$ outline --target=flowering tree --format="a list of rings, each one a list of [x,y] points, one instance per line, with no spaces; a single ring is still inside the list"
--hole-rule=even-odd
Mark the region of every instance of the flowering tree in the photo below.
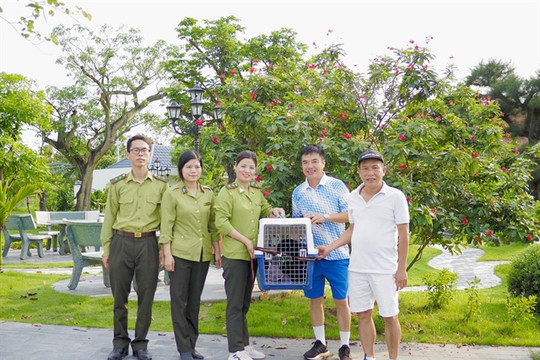
[[[178,31],[184,43],[183,58],[171,64],[169,69],[179,81],[191,77],[206,84],[208,95],[227,110],[222,127],[205,127],[201,128],[203,153],[214,166],[211,183],[218,186],[223,166],[229,166],[238,151],[247,148],[258,153],[261,173],[257,178],[271,202],[289,208],[291,190],[303,180],[298,154],[304,144],[317,143],[327,151],[326,171],[354,187],[360,182],[356,173],[358,155],[371,146],[384,154],[388,170],[386,181],[404,191],[410,199],[412,239],[421,245],[416,261],[425,246],[437,243],[457,252],[460,244],[497,239],[504,241],[527,240],[538,234],[539,225],[527,187],[532,153],[538,154],[538,147],[520,154],[503,128],[498,107],[494,102],[480,97],[467,87],[453,84],[451,68],[441,76],[430,66],[431,54],[427,48],[413,44],[403,49],[389,49],[390,54],[373,59],[366,74],[357,74],[343,65],[340,46],[332,46],[305,60],[305,47],[297,43],[289,29],[243,41],[236,40],[241,31],[234,18],[224,18],[201,26],[189,19],[180,24]],[[172,89],[171,96],[183,100],[178,89]]]

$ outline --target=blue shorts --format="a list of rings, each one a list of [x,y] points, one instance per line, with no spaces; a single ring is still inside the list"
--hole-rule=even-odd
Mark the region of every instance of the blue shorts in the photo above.
[[[304,290],[305,296],[310,299],[316,299],[324,296],[326,280],[329,282],[332,292],[333,298],[337,300],[343,300],[347,298],[348,288],[348,271],[349,259],[335,260],[330,260],[323,259],[314,261],[312,284],[311,290]]]

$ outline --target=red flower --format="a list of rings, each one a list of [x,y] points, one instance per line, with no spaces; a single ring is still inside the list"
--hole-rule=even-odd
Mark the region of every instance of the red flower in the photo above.
[[[222,78],[226,77],[225,76],[225,73],[220,73],[219,77]]]
[[[472,154],[471,152],[471,157],[476,158],[478,157],[478,153],[474,152]]]
[[[474,141],[475,140],[475,136],[473,136],[475,135],[471,136],[471,141]]]
[[[411,202],[411,198],[407,197],[406,199],[407,203],[410,203]]]
[[[267,157],[268,156],[272,155],[271,154],[270,150],[269,152],[266,152]]]
[[[517,155],[521,154],[520,153],[517,147],[514,149],[514,153]]]
[[[253,73],[255,69],[253,68],[255,67],[250,67],[250,71],[249,69],[250,73]]]
[[[267,103],[267,106],[272,107],[274,106],[274,103],[275,102],[271,101]]]
[[[347,120],[348,114],[344,113],[340,113],[339,118],[340,116],[341,121],[344,121],[346,118]]]
[[[463,217],[461,220],[461,221],[464,225],[468,225],[468,221],[466,217]]]
[[[253,59],[253,63],[257,63],[260,61],[257,59]]]
[[[490,230],[487,230],[486,235],[486,236],[491,237],[493,234],[494,233]]]
[[[261,176],[257,176],[255,180],[257,181],[255,182],[259,182],[263,179],[262,178]]]
[[[267,171],[270,171],[268,172],[273,171],[273,169],[274,169],[272,165],[268,165],[270,166],[267,166]]]
[[[263,192],[263,196],[266,197],[270,195],[271,194],[271,190],[267,190]]]
[[[401,164],[403,165],[398,165],[398,168],[401,169],[406,169],[407,167],[407,165]]]
[[[200,120],[196,120],[195,122],[195,126],[196,125],[200,127],[202,127],[204,125],[202,120],[198,119]]]
[[[257,94],[255,93],[251,93],[251,96],[252,100],[256,100],[257,96]]]
[[[351,139],[351,135],[349,133],[345,133],[344,136],[346,139]]]
[[[451,105],[455,104],[453,102],[453,100],[449,100],[449,104]]]
[[[532,241],[532,235],[531,234],[527,234],[526,237],[529,241]]]
[[[398,137],[399,140],[406,140],[406,136],[402,134],[401,133]]]
[[[310,64],[309,67],[309,69],[314,69],[318,66],[315,64]]]
[[[217,143],[218,145],[219,141],[218,137],[214,136],[212,139],[212,140],[216,145]]]
[[[281,104],[281,101],[280,100],[276,98],[277,99],[273,99],[273,102],[276,104]]]
[[[475,241],[479,243],[482,243],[482,239],[479,237],[475,237],[474,240]]]
[[[235,69],[234,71],[233,69],[231,72],[232,75],[235,75],[236,73]]]
[[[328,130],[324,129],[321,131],[321,132],[323,136],[327,136],[328,134]]]

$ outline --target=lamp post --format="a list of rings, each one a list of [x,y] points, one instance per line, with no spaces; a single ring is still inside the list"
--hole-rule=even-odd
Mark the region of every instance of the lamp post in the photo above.
[[[169,166],[162,166],[160,160],[156,159],[149,168],[149,170],[160,176],[165,176],[169,177],[171,170]]]
[[[181,136],[193,134],[194,138],[194,146],[197,153],[199,152],[199,131],[201,126],[203,126],[205,121],[201,119],[203,112],[203,93],[204,91],[197,83],[194,87],[188,90],[191,100],[191,106],[192,122],[187,130],[182,129],[178,122],[182,115],[181,112],[181,105],[174,101],[166,108],[173,128],[176,133]],[[224,116],[221,108],[217,107],[214,110],[214,117],[219,123]]]

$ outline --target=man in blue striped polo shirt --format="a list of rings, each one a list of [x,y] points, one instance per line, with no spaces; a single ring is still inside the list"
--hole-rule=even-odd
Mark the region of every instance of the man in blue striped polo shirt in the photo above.
[[[348,187],[340,180],[326,175],[324,171],[325,161],[324,151],[319,145],[307,145],[300,152],[303,173],[307,180],[295,188],[292,195],[292,217],[306,217],[311,219],[314,246],[328,245],[341,236],[345,230],[345,224],[348,220],[347,205]],[[326,345],[323,302],[324,298],[325,280],[329,282],[336,307],[341,342],[339,353],[339,360],[350,360],[350,350],[349,346],[351,315],[347,300],[348,282],[349,247],[345,245],[334,250],[324,259],[315,261],[313,275],[312,288],[305,291],[305,296],[310,299],[310,313],[314,332],[316,340],[311,349],[304,354],[305,360],[316,360],[332,356]]]

